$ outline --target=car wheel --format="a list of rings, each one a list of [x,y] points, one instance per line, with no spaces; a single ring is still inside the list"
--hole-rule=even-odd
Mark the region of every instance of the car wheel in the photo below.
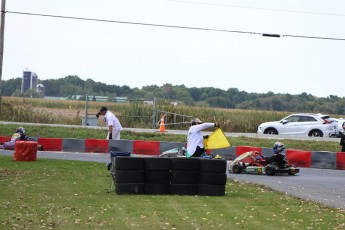
[[[323,137],[323,133],[319,130],[312,130],[309,134],[309,136],[314,137]]]
[[[274,175],[275,175],[276,171],[276,170],[273,166],[267,165],[269,166],[266,166],[265,170],[266,174],[271,176]]]
[[[278,133],[276,129],[270,128],[268,130],[267,128],[264,132],[264,134],[278,135]]]
[[[242,172],[242,167],[238,164],[234,165],[233,164],[232,171],[233,173],[238,174]]]

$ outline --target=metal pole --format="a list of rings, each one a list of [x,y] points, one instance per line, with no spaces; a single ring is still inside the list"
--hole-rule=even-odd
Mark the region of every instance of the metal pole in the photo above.
[[[6,0],[2,0],[1,6],[1,10],[0,35],[0,119],[2,116],[2,94],[1,90],[2,86],[2,78],[3,60],[4,42],[4,38],[5,20],[5,12]]]
[[[152,129],[154,129],[156,124],[156,97],[154,97],[153,102],[153,107],[152,122]]]
[[[87,126],[88,126],[88,94],[86,94],[85,105],[85,114],[84,125]]]

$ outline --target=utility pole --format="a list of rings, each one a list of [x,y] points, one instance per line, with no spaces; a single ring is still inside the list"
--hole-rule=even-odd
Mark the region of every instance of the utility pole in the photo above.
[[[2,117],[2,94],[1,90],[2,86],[2,76],[3,62],[4,44],[4,38],[5,20],[5,10],[6,0],[1,0],[1,13],[0,30],[0,120]]]

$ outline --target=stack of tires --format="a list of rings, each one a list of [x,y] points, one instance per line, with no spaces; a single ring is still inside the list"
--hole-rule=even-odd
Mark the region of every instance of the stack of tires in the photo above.
[[[225,190],[227,178],[226,171],[226,161],[218,159],[199,159],[199,167],[198,190],[198,195],[205,196],[225,196]]]
[[[144,194],[144,159],[140,157],[133,157],[117,156],[115,163],[115,178],[114,176],[115,184],[115,192],[118,194]]]
[[[220,196],[224,196],[227,178],[226,171],[226,161],[218,159],[187,158],[181,157],[168,158],[150,157],[145,158],[139,157],[130,157],[116,156],[114,177],[115,185],[115,190],[117,194],[155,194],[163,195],[167,194],[182,195]]]
[[[178,157],[176,158],[170,158],[171,162],[171,194],[178,195],[198,195],[198,189],[199,167],[199,158],[186,158]]]
[[[171,167],[171,162],[169,158],[149,157],[148,158],[144,158],[144,190],[145,194],[162,194],[160,195],[170,194],[170,185],[171,175],[170,171]]]

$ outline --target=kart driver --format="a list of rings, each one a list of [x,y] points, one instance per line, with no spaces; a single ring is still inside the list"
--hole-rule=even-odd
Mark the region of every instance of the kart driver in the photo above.
[[[273,146],[273,150],[274,154],[270,157],[265,157],[265,161],[268,163],[272,163],[273,162],[277,163],[279,167],[284,167],[284,164],[287,162],[285,152],[285,147],[283,143],[281,142],[275,142]]]
[[[275,142],[273,146],[273,150],[274,154],[270,157],[266,156],[262,156],[258,151],[253,152],[252,156],[253,162],[254,162],[266,165],[270,163],[276,163],[278,167],[283,168],[285,167],[288,162],[286,158],[285,151],[285,147],[283,143],[281,142]]]

